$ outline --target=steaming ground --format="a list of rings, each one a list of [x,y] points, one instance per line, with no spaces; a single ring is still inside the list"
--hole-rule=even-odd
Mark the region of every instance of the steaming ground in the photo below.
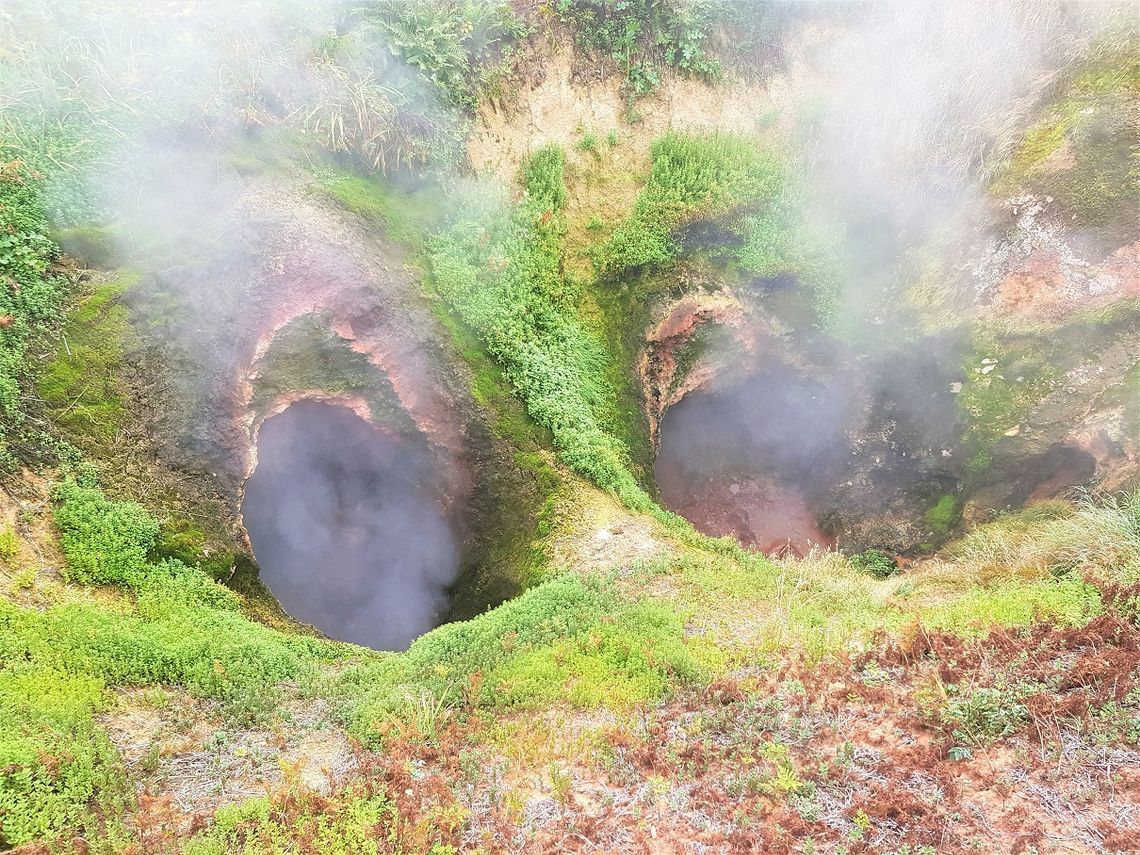
[[[817,526],[810,500],[829,483],[841,465],[846,449],[843,441],[851,400],[846,393],[798,375],[785,365],[756,372],[731,385],[688,395],[666,413],[661,426],[661,443],[655,470],[663,501],[709,535],[732,535],[743,543],[770,553],[791,550],[802,555],[812,546],[830,543]]]
[[[247,486],[242,512],[263,579],[291,615],[317,627],[329,636],[379,649],[401,649],[437,623],[447,603],[446,588],[455,578],[459,562],[456,539],[431,491],[432,471],[428,447],[374,428],[345,407],[303,400],[263,424],[258,442],[258,465]]]

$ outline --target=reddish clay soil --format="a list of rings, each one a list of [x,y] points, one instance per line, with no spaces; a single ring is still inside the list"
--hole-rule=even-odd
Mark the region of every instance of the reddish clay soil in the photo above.
[[[733,536],[745,546],[772,555],[793,554],[802,558],[814,546],[832,547],[834,541],[819,530],[814,513],[803,496],[796,489],[759,474],[714,475],[699,481],[690,477],[666,461],[660,461],[655,472],[663,504],[693,523],[698,530],[710,536]]]
[[[325,796],[293,785],[271,798],[271,815],[285,826],[342,810],[347,798],[382,793],[395,810],[384,813],[372,836],[381,853],[427,851],[436,843],[482,853],[790,853],[814,852],[1062,853],[1140,852],[1140,758],[1136,730],[1140,684],[1140,630],[1135,621],[1140,589],[1101,585],[1107,612],[1080,629],[1047,623],[964,638],[911,625],[860,655],[810,663],[791,654],[776,664],[751,663],[710,685],[683,687],[659,706],[616,717],[566,715],[559,719],[571,755],[557,761],[562,781],[556,784],[549,758],[533,759],[494,739],[500,720],[465,706],[441,711],[431,737],[417,731],[415,723],[393,719],[381,725],[382,751],[358,750],[358,765]],[[146,842],[141,852],[176,851],[173,838],[204,825],[207,817],[183,813],[165,796],[141,798],[136,823]],[[1003,730],[979,735],[953,711],[950,700],[974,697],[984,689],[1018,710]],[[316,853],[315,842],[302,831],[291,852]],[[479,696],[477,673],[466,696]]]

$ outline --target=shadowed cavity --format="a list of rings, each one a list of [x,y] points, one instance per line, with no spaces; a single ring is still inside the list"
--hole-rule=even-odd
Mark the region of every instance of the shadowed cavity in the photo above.
[[[436,625],[447,608],[447,588],[454,580],[460,563],[457,538],[434,491],[431,451],[422,439],[398,435],[373,426],[344,406],[301,400],[265,422],[258,437],[258,464],[246,487],[242,514],[263,579],[291,615],[316,627],[329,636],[379,649],[403,649],[416,637]]]

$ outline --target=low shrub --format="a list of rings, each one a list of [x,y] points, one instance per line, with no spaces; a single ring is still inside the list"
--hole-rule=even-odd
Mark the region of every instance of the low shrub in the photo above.
[[[879,579],[887,578],[899,572],[894,558],[879,549],[870,549],[852,556],[848,559],[852,566]]]
[[[963,694],[955,694],[947,702],[941,712],[941,719],[952,728],[956,741],[980,745],[989,740],[1012,734],[1028,717],[1028,710],[1021,702],[1019,694],[1014,688],[982,687]]]

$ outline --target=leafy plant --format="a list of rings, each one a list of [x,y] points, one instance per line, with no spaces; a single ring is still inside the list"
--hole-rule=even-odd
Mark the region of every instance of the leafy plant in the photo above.
[[[979,745],[988,740],[1010,734],[1028,718],[1028,710],[1021,702],[1019,693],[1011,688],[981,687],[966,694],[950,697],[941,713],[942,720],[953,727],[954,737],[960,742],[967,742]]]
[[[881,550],[875,549],[869,549],[861,553],[852,556],[848,559],[852,566],[877,578],[887,578],[898,573],[898,568],[893,558]]]
[[[615,0],[557,0],[553,4],[554,15],[573,29],[576,42],[580,48],[605,53],[621,68],[625,76],[627,95],[632,100],[647,94],[659,85],[658,67],[673,67],[684,73],[710,80],[719,80],[722,74],[721,62],[708,49],[710,34],[721,18],[723,11],[718,4],[709,0]]]
[[[409,65],[419,69],[451,105],[472,110],[479,94],[477,69],[505,55],[503,49],[527,34],[526,26],[514,15],[511,5],[503,0],[454,0],[450,2],[431,2],[427,0],[388,0],[357,7],[366,28],[376,34],[392,53]]]

